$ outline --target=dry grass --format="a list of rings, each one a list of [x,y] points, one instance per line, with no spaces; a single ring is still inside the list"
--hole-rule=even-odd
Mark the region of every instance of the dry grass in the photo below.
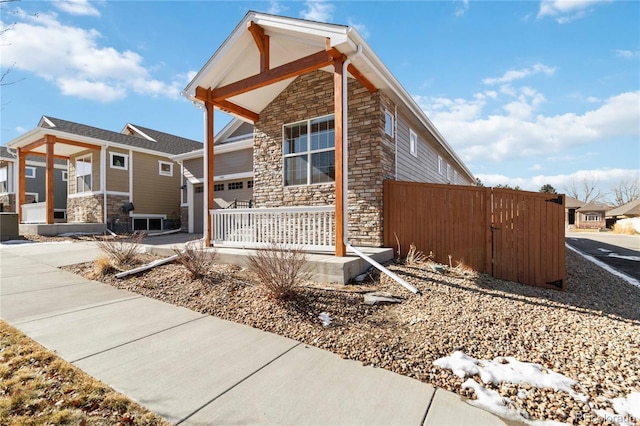
[[[417,250],[416,244],[411,243],[405,262],[406,265],[415,266],[428,260],[433,256],[427,256],[421,251]]]
[[[116,268],[113,266],[111,258],[107,256],[100,256],[94,261],[93,266],[93,271],[92,278],[99,278],[104,276],[109,273],[114,271]]]
[[[165,421],[61,359],[4,322],[0,321],[0,424],[29,425],[41,424],[96,425],[114,424],[155,425],[167,425]]]
[[[258,278],[258,286],[269,296],[278,300],[283,300],[294,299],[297,293],[297,289],[303,282],[309,278],[310,274],[307,267],[308,256],[304,251],[299,248],[276,244],[272,244],[271,248],[266,250],[257,250],[255,255],[249,256],[247,261],[249,268]]]
[[[184,250],[177,248],[173,248],[173,251],[178,255],[176,262],[186,268],[191,279],[197,279],[203,277],[209,273],[215,264],[215,261],[217,252],[212,249],[195,248],[193,244],[186,243]]]
[[[113,265],[120,268],[132,265],[137,262],[137,259],[141,252],[140,246],[146,234],[138,233],[134,233],[129,238],[123,239],[115,239],[105,236],[100,239],[96,239],[96,243],[99,249],[107,255],[111,260]]]
[[[633,235],[637,234],[637,233],[634,228],[633,224],[629,223],[615,223],[613,229],[613,233],[620,234]]]

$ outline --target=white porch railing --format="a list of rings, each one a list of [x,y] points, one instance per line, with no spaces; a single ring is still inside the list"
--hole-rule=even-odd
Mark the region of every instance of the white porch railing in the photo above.
[[[21,208],[22,210],[22,223],[46,223],[46,202],[41,202],[35,203],[22,204]]]
[[[210,210],[210,222],[213,244],[234,247],[264,247],[274,243],[296,246],[303,246],[308,250],[329,250],[335,248],[335,206],[311,206],[303,207],[262,208]]]

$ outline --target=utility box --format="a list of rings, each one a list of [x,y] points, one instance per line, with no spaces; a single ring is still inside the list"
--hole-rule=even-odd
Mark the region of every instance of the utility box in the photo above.
[[[0,241],[5,241],[10,240],[19,239],[19,231],[18,214],[16,213],[0,212]]]

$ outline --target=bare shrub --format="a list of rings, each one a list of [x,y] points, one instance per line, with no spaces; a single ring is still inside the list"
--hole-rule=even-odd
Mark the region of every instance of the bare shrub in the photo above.
[[[141,250],[140,245],[145,236],[143,233],[133,233],[130,237],[123,239],[113,239],[106,236],[95,241],[99,249],[105,253],[111,260],[113,265],[117,267],[122,267],[135,264],[138,260]]]
[[[634,227],[632,223],[615,223],[613,227],[613,233],[620,234],[634,235],[636,232]]]
[[[207,249],[200,247],[196,247],[196,245],[187,243],[183,251],[178,248],[173,248],[174,253],[178,256],[176,262],[180,264],[186,268],[191,279],[197,279],[207,275],[215,263],[217,252],[212,249]]]
[[[416,265],[425,261],[429,259],[429,257],[425,255],[422,251],[418,251],[416,245],[411,242],[407,256],[405,260],[405,264],[410,265]]]
[[[265,250],[257,250],[255,255],[248,256],[248,266],[250,270],[257,275],[259,281],[258,285],[271,297],[278,300],[287,300],[296,298],[298,286],[305,280],[309,279],[310,275],[307,267],[308,255],[300,248],[277,244],[272,244],[270,248]]]

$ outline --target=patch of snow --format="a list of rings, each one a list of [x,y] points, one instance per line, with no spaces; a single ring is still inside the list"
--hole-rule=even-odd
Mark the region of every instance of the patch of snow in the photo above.
[[[614,410],[619,414],[623,416],[628,416],[640,420],[640,392],[632,392],[625,398],[614,398],[612,402]]]
[[[331,319],[328,313],[326,312],[321,312],[318,317],[322,322],[324,327],[326,327],[330,325],[331,323]]]
[[[637,280],[612,268],[608,265],[590,256],[583,253],[567,244],[564,245],[571,250],[588,260],[606,270],[612,274],[621,278],[628,282],[630,284],[639,288],[640,288],[640,281]]]
[[[474,380],[470,378],[461,385],[464,390],[468,388],[473,390],[477,398],[476,400],[468,400],[467,402],[471,405],[481,408],[504,418],[516,421],[522,421],[526,419],[519,414],[505,405],[507,401],[496,391],[486,388],[479,384]]]
[[[557,391],[563,391],[568,393],[573,397],[585,403],[589,398],[585,395],[576,393],[572,388],[577,382],[561,374],[546,369],[540,364],[522,362],[512,357],[498,357],[493,360],[479,360],[469,356],[457,350],[449,357],[440,358],[433,363],[439,367],[451,369],[453,373],[462,378],[478,374],[484,383],[491,383],[498,384],[504,382],[518,384],[527,384],[539,388],[551,388]]]
[[[634,261],[640,261],[640,256],[630,256],[620,255],[616,253],[609,253],[608,257],[612,257],[617,258]]]
[[[599,409],[597,410],[593,410],[596,415],[601,418],[610,423],[616,424],[622,426],[634,426],[634,422],[630,421],[632,420],[629,416],[625,416],[618,414],[614,414],[603,409]]]
[[[599,251],[607,253],[611,253],[613,251],[603,248],[598,248]]]

